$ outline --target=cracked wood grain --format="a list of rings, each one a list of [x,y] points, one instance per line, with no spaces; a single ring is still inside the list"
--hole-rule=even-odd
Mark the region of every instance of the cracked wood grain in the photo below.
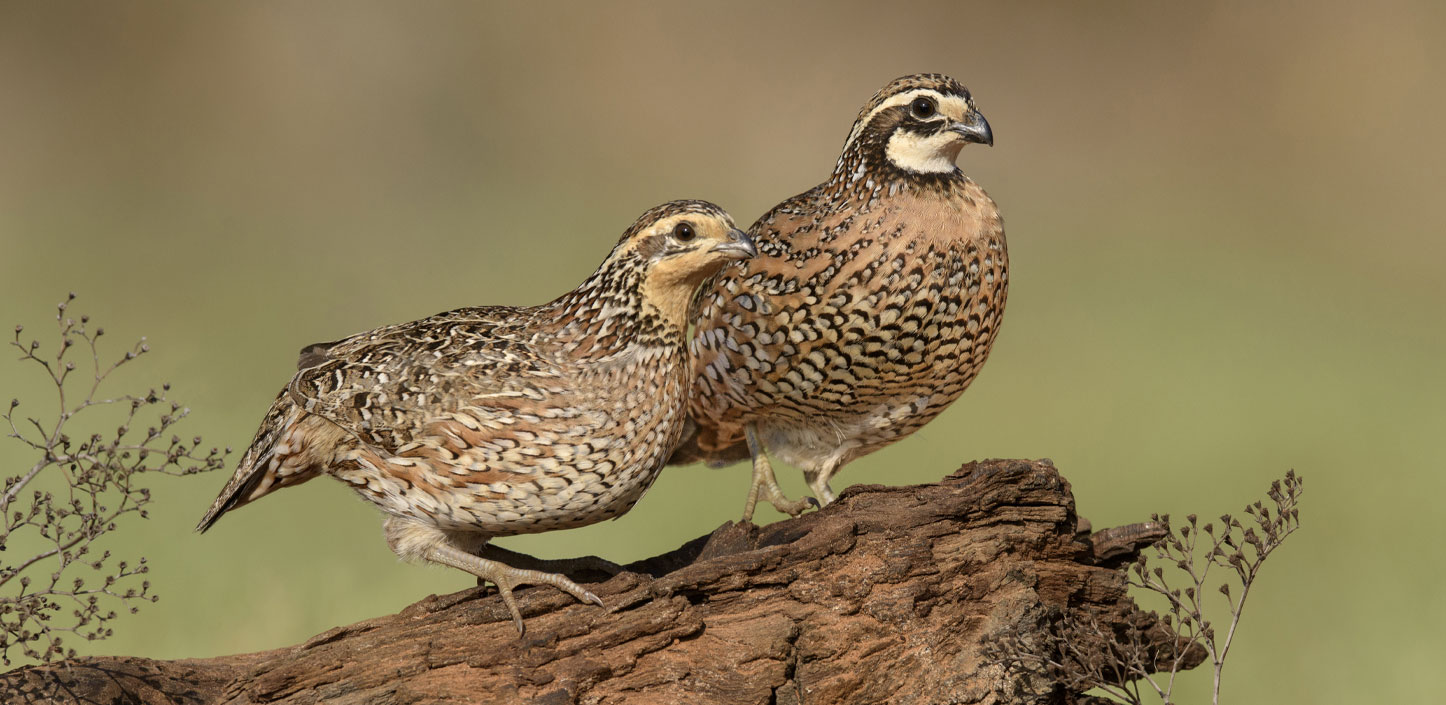
[[[996,460],[966,464],[938,483],[906,487],[854,486],[827,508],[763,527],[731,523],[660,556],[629,565],[628,571],[589,586],[610,609],[585,606],[556,590],[531,588],[517,592],[529,631],[519,640],[499,597],[481,588],[425,598],[397,613],[330,630],[296,646],[258,653],[199,660],[159,661],[137,658],[83,658],[59,664],[21,668],[0,677],[0,701],[8,703],[280,704],[443,703],[647,704],[958,703],[1085,702],[1040,674],[1008,674],[981,656],[983,642],[1002,630],[1022,634],[1045,630],[1067,610],[1091,612],[1101,623],[1148,629],[1154,622],[1130,601],[1119,565],[1153,540],[1150,526],[1137,525],[1093,534],[1075,512],[1070,486],[1048,461]]]

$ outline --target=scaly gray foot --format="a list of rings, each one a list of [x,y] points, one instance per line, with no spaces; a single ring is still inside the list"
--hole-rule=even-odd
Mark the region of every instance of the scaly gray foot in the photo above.
[[[525,633],[524,624],[513,593],[514,588],[523,585],[550,585],[571,595],[580,601],[603,607],[603,602],[596,596],[561,574],[514,568],[503,563],[467,553],[459,549],[446,545],[433,548],[426,554],[427,559],[463,570],[495,584],[509,611],[520,636]]]
[[[779,486],[771,463],[757,438],[756,430],[749,424],[745,429],[748,446],[753,459],[753,476],[743,515],[743,522],[751,522],[760,494],[772,504],[777,511],[796,517],[811,506],[819,506],[817,501],[810,498],[799,500],[789,500]]]

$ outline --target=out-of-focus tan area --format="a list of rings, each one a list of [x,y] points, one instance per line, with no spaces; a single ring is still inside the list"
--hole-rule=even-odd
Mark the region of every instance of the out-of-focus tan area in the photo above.
[[[303,345],[464,305],[543,302],[582,280],[639,212],[668,198],[708,198],[746,221],[827,176],[858,107],[890,78],[918,71],[948,72],[968,84],[996,133],[996,147],[965,149],[959,164],[994,195],[1006,216],[1013,269],[1006,323],[989,365],[959,404],[914,437],[849,466],[835,484],[930,482],[973,457],[1051,457],[1072,481],[1081,512],[1101,528],[1150,516],[1236,512],[1292,466],[1308,479],[1300,531],[1267,563],[1228,661],[1226,696],[1241,702],[1412,702],[1446,693],[1442,540],[1446,414],[1446,209],[1441,209],[1446,10],[1427,1],[1399,4],[1332,2],[1283,7],[1049,3],[722,3],[669,6],[628,3],[5,3],[0,10],[0,321],[43,334],[67,290],[107,329],[111,352],[145,334],[154,350],[113,391],[168,381],[194,414],[179,430],[242,450]],[[191,529],[227,477],[157,478],[150,520],[129,519],[108,547],[122,556],[147,555],[160,602],[115,622],[116,636],[82,652],[193,657],[277,647],[473,582],[460,572],[400,565],[382,541],[379,514],[329,479],[286,490],[228,516],[203,538]],[[606,525],[499,542],[547,557],[595,554],[622,562],[670,549],[739,515],[749,478],[744,468],[669,470],[632,513]],[[0,362],[0,391],[41,414],[51,402],[34,369]],[[33,462],[9,439],[0,445],[5,475]],[[1186,675],[1184,703],[1208,694],[1208,673]],[[786,489],[804,492],[796,471],[784,471]]]

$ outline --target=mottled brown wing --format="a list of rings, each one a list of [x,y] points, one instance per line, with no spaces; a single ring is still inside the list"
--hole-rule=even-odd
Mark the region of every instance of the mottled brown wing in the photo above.
[[[523,400],[540,396],[542,389],[559,383],[561,374],[556,365],[537,349],[537,331],[527,329],[528,309],[492,307],[453,311],[405,324],[378,329],[330,344],[307,346],[301,360],[312,364],[296,374],[288,388],[289,395],[304,411],[327,419],[371,446],[388,452],[415,440],[438,417],[465,408],[474,416],[490,408],[506,409]]]

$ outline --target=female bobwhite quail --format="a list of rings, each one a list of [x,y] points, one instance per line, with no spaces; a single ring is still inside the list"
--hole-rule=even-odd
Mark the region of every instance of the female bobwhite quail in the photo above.
[[[598,598],[560,574],[519,569],[479,555],[490,538],[582,526],[623,514],[642,496],[684,434],[689,373],[685,344],[688,308],[700,285],[727,263],[756,254],[751,241],[721,208],[703,201],[676,201],[648,210],[628,230],[594,274],[571,292],[540,306],[465,308],[304,349],[296,375],[274,402],[236,472],[197,527],[204,532],[224,513],[279,489],[327,473],[346,483],[386,513],[385,536],[398,556],[454,566],[496,584],[520,632],[524,626],[511,589],[520,584],[550,584],[583,601],[601,604]]]

